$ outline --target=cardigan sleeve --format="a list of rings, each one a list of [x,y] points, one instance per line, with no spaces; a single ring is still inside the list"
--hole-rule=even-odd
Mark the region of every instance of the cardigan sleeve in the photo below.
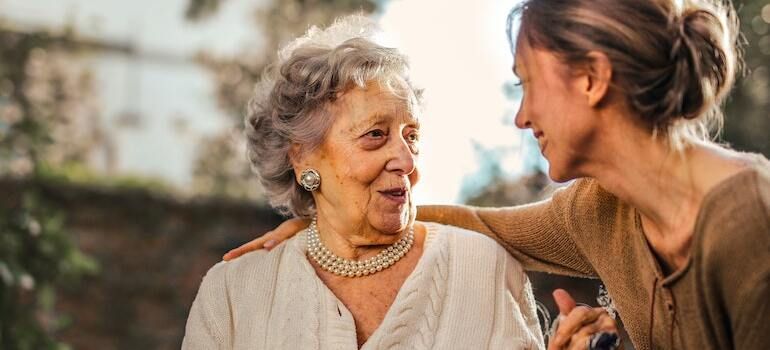
[[[541,328],[537,310],[537,306],[533,291],[531,282],[519,263],[510,257],[504,257],[506,268],[506,286],[517,305],[526,327],[523,331],[527,334],[521,338],[530,340],[526,348],[533,349],[545,349],[544,334]]]
[[[227,297],[226,270],[224,262],[220,262],[209,270],[202,282],[189,314],[182,346],[183,350],[212,349],[228,349],[232,347],[231,321],[231,309]]]
[[[464,228],[484,234],[496,240],[528,270],[532,270],[584,277],[595,277],[596,273],[574,241],[578,228],[573,222],[577,214],[575,209],[576,203],[583,203],[591,199],[575,197],[591,197],[590,188],[581,179],[569,186],[559,190],[550,198],[540,202],[518,206],[495,208],[486,208],[467,206],[448,206],[436,205],[419,207],[417,218],[422,221],[431,221]]]

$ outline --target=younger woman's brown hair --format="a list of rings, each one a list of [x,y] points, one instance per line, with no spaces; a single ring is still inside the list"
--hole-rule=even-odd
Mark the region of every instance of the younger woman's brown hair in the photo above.
[[[525,0],[511,12],[508,18],[508,32],[510,40],[513,20],[520,19],[518,38],[532,46],[553,52],[565,63],[576,66],[586,63],[589,51],[598,51],[608,55],[613,71],[612,87],[620,91],[633,111],[657,132],[667,135],[676,149],[692,141],[708,139],[712,130],[721,128],[723,117],[719,107],[732,86],[739,59],[737,45],[737,20],[733,8],[729,2],[701,0]]]

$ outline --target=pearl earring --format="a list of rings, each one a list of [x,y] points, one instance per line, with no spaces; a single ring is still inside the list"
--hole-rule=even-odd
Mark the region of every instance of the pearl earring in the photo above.
[[[306,190],[310,192],[315,191],[320,186],[321,178],[319,173],[315,169],[309,168],[302,171],[299,182],[302,187]]]

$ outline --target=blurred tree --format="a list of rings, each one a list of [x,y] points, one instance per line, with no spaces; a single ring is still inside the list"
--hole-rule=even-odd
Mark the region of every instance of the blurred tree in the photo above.
[[[738,10],[741,31],[745,39],[746,44],[744,48],[745,74],[737,80],[736,87],[725,105],[726,117],[723,139],[739,150],[762,152],[766,157],[770,157],[770,88],[770,3],[766,0],[736,0],[735,4]]]
[[[503,178],[495,178],[486,186],[480,191],[466,200],[465,203],[469,205],[484,207],[491,207],[506,206],[531,203],[539,201],[549,197],[553,190],[557,188],[545,173],[540,171],[536,171],[519,177],[516,181],[507,181]]]
[[[233,57],[219,57],[203,52],[198,55],[198,60],[211,71],[215,78],[217,103],[231,120],[233,125],[232,129],[215,136],[201,140],[198,156],[193,172],[194,192],[250,198],[260,198],[262,192],[249,167],[241,134],[246,105],[263,70],[273,60],[280,45],[303,33],[310,25],[323,26],[330,24],[334,18],[357,11],[369,13],[376,9],[377,0],[274,0],[264,7],[255,11],[255,20],[257,27],[265,42],[258,51],[245,51]],[[192,20],[199,20],[209,15],[217,9],[224,0],[191,0],[188,7],[187,17]]]
[[[221,3],[226,0],[191,0],[188,5],[185,15],[186,18],[190,20],[201,20],[206,18],[212,14],[217,11]]]
[[[257,184],[244,154],[246,147],[240,134],[224,132],[210,137],[206,137],[201,141],[208,146],[199,148],[198,157],[193,169],[195,175],[193,179],[193,186],[198,193],[204,193],[233,198],[247,198],[258,201],[264,202],[261,189]]]
[[[30,179],[33,183],[47,168],[86,162],[93,147],[100,140],[101,132],[96,121],[98,111],[92,77],[86,70],[74,65],[75,46],[70,33],[55,35],[44,32],[27,33],[14,30],[0,22],[0,176]],[[14,205],[0,207],[0,349],[37,349],[60,348],[64,345],[54,340],[54,334],[66,324],[66,318],[54,312],[56,288],[72,286],[83,273],[95,273],[97,266],[94,261],[79,252],[62,226],[64,218],[60,209],[49,204],[33,185]]]
[[[92,153],[103,139],[103,132],[99,125],[99,108],[93,78],[89,70],[76,63],[77,47],[70,34],[54,35],[44,32],[26,33],[9,29],[0,29],[0,174],[9,174],[13,176],[24,176],[32,174],[38,166],[44,165],[57,167],[72,163],[87,163]]]

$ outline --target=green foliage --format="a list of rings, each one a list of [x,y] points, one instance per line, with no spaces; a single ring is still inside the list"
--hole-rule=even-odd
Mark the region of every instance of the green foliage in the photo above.
[[[92,127],[95,116],[92,79],[88,72],[73,66],[71,56],[75,52],[68,34],[54,35],[46,32],[24,33],[0,26],[0,177],[33,178],[29,183],[36,183],[35,177],[42,169],[62,164],[83,162],[96,136]],[[68,324],[67,316],[55,313],[55,295],[60,288],[76,288],[81,276],[98,272],[98,263],[80,252],[72,241],[64,226],[65,218],[63,211],[47,201],[34,184],[21,189],[15,194],[4,194],[12,205],[0,207],[0,349],[67,349],[66,345],[55,340],[54,334]]]
[[[55,291],[59,288],[75,288],[83,276],[97,273],[99,269],[96,261],[82,254],[72,242],[64,226],[64,216],[62,211],[48,203],[37,190],[32,189],[23,193],[18,207],[0,208],[0,346],[4,349],[54,349],[65,348],[65,345],[54,340],[52,335],[67,324],[67,318],[56,314],[54,309],[55,301]]]
[[[40,180],[46,182],[51,182],[81,184],[86,184],[93,187],[98,187],[124,189],[142,189],[149,190],[155,193],[174,194],[179,193],[179,190],[164,180],[143,176],[137,176],[122,174],[111,176],[106,176],[96,172],[83,163],[73,162],[56,166],[43,163],[38,165],[35,170],[35,176]]]
[[[741,31],[746,43],[744,50],[745,73],[739,78],[733,91],[725,106],[726,116],[724,134],[724,139],[737,149],[763,153],[766,157],[770,157],[770,138],[767,134],[770,130],[770,3],[766,0],[735,1],[741,25]]]

